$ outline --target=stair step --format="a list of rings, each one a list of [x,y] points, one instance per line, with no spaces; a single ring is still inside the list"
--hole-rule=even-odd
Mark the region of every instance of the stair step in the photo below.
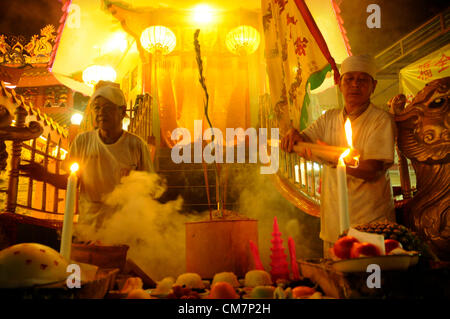
[[[172,161],[170,148],[161,148],[157,154],[158,168],[157,173],[166,180],[168,189],[159,200],[163,202],[174,200],[180,195],[183,199],[183,211],[205,211],[209,209],[207,191],[209,189],[210,200],[212,209],[216,209],[216,164],[188,163],[182,163],[176,164]],[[238,175],[251,169],[255,169],[255,163],[249,163],[247,154],[245,163],[220,163],[219,166],[223,175],[227,180],[227,185],[226,190],[222,187],[221,192],[226,191],[225,198],[225,209],[232,209],[239,199],[240,191],[245,185],[242,180],[237,179]],[[208,178],[208,188],[205,183],[205,165]],[[234,156],[237,157],[237,151]]]
[[[170,148],[162,148],[158,149],[156,156],[158,162],[157,164],[158,170],[173,169],[180,166],[184,166],[188,169],[203,168],[203,163],[194,163],[194,148],[192,145],[191,150],[191,155],[190,157],[191,163],[182,163],[176,164],[172,159],[171,155],[172,149]],[[245,150],[244,163],[238,163],[237,151],[235,148],[234,154],[234,158],[233,163],[221,163],[226,165],[235,164],[241,165],[244,164],[251,164],[255,165],[257,163],[250,163],[249,158],[248,149]],[[216,165],[213,163],[209,164],[206,164],[208,168],[212,168]],[[224,150],[223,157],[223,161],[226,161],[226,153]]]
[[[183,212],[197,212],[202,213],[200,212],[205,212],[209,211],[210,207],[213,211],[217,209],[217,204],[215,203],[211,203],[211,207],[207,204],[184,205],[183,206]],[[235,210],[235,205],[233,204],[225,204],[224,207],[224,209],[229,210]]]
[[[180,195],[186,203],[207,203],[207,189],[209,189],[209,193],[211,202],[216,202],[216,190],[215,185],[208,187],[179,187],[175,188],[173,187],[169,187],[159,200],[165,202],[171,200],[175,200]],[[235,202],[239,197],[239,192],[234,190],[234,188],[226,187],[228,188],[219,190],[222,192],[226,191],[225,197],[226,202]]]

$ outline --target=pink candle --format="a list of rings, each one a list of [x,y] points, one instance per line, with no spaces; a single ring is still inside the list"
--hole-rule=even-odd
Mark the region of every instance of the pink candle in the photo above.
[[[258,248],[254,242],[250,240],[249,242],[250,246],[250,248],[253,258],[255,269],[260,270],[264,270],[264,268],[260,259]]]
[[[290,254],[291,268],[293,275],[293,280],[300,280],[300,276],[297,261],[296,259],[295,244],[292,238],[293,237],[289,237],[288,240],[289,252]]]

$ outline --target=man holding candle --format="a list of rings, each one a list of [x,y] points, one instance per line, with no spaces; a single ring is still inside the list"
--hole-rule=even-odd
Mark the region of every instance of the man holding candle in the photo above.
[[[339,88],[343,96],[345,105],[343,110],[337,109],[329,110],[302,132],[292,129],[281,139],[281,149],[292,153],[294,145],[298,142],[323,143],[336,146],[349,147],[346,138],[344,124],[348,117],[351,122],[353,137],[353,147],[360,153],[359,166],[355,168],[346,166],[347,179],[350,226],[380,220],[395,220],[394,205],[388,169],[394,162],[394,146],[395,124],[390,114],[374,106],[369,100],[378,82],[375,80],[376,66],[373,59],[366,55],[348,57],[342,62]],[[321,200],[321,226],[320,237],[324,242],[324,255],[328,256],[329,250],[340,235],[340,223],[338,209],[338,186],[336,166],[324,165]],[[308,154],[300,154],[306,157]]]
[[[80,134],[76,137],[72,144],[67,158],[65,162],[69,166],[76,161],[79,165],[79,182],[80,186],[79,201],[79,213],[78,226],[86,225],[100,227],[105,217],[109,216],[113,211],[103,203],[103,197],[114,189],[120,182],[121,178],[128,175],[131,170],[154,172],[149,149],[145,142],[139,137],[122,129],[122,120],[126,114],[126,100],[117,83],[99,81],[89,102],[97,128]],[[34,179],[47,182],[61,189],[67,189],[68,175],[59,175],[48,172],[41,166],[35,163],[21,165],[21,169]]]

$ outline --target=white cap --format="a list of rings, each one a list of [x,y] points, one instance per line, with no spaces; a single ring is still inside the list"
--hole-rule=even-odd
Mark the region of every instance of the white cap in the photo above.
[[[374,79],[377,72],[377,68],[374,60],[371,56],[367,55],[360,55],[358,56],[351,56],[347,58],[342,62],[341,67],[341,76],[348,72],[364,72],[370,75]]]
[[[90,102],[94,101],[97,97],[101,96],[105,98],[118,106],[126,106],[127,102],[123,93],[118,84],[113,82],[105,81],[99,81],[92,96],[91,97]]]

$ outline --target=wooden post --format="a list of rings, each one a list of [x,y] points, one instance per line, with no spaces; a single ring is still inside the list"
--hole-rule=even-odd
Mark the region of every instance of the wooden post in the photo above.
[[[16,208],[17,203],[18,189],[19,173],[20,157],[21,159],[22,141],[13,141],[12,144],[11,169],[9,175],[7,203],[6,211],[9,212],[14,213]],[[21,105],[16,108],[15,113],[15,127],[25,127],[25,119],[28,114],[25,108]]]
[[[49,159],[48,159],[50,147],[51,137],[50,133],[48,133],[46,143],[44,159],[44,167],[47,172],[48,170],[48,165]],[[47,184],[44,180],[43,184],[42,195],[42,206],[41,210],[45,212],[46,210],[46,206],[47,188]]]
[[[60,137],[58,143],[57,148],[57,152],[55,158],[55,174],[58,174],[59,176],[60,170],[60,166],[61,158],[60,160],[61,154],[61,139]],[[53,212],[56,213],[58,212],[59,198],[59,190],[55,185],[54,187],[54,191]]]
[[[29,178],[28,190],[27,199],[27,205],[28,207],[32,207],[33,188],[33,179],[31,178]],[[33,139],[31,147],[31,157],[30,161],[33,162],[35,162],[35,158],[37,143],[37,138]]]
[[[398,158],[399,171],[401,184],[401,189],[403,197],[403,199],[408,199],[412,198],[411,190],[411,186],[409,172],[408,165],[406,157],[402,154],[398,148],[399,147],[396,147]]]

